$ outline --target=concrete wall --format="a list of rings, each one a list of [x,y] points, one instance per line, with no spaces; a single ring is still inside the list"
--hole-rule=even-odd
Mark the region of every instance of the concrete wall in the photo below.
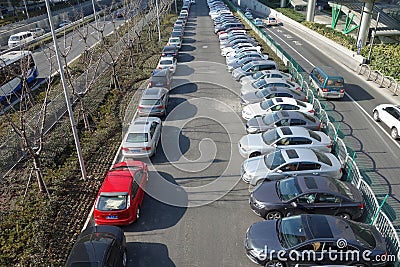
[[[261,14],[265,16],[269,16],[271,11],[270,12],[270,8],[264,5],[256,0],[232,0],[233,3],[237,6],[238,6],[242,9],[249,8],[257,13]]]

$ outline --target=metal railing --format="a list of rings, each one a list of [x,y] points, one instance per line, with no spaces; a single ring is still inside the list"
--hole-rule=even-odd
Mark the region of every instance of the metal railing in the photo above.
[[[332,153],[336,155],[342,164],[344,173],[343,174],[346,179],[357,187],[363,194],[366,205],[365,207],[367,214],[365,221],[367,223],[372,223],[380,232],[384,237],[387,243],[387,247],[389,255],[395,255],[397,259],[393,266],[400,266],[399,259],[400,251],[400,241],[398,233],[388,216],[380,208],[380,204],[371,188],[361,174],[353,155],[349,154],[348,149],[344,142],[338,135],[338,130],[330,120],[323,106],[316,96],[316,91],[308,84],[307,75],[302,67],[263,31],[253,24],[254,23],[245,16],[243,12],[227,0],[226,2],[232,10],[236,11],[242,20],[246,22],[251,28],[276,54],[289,68],[290,72],[296,81],[300,84],[303,91],[305,92],[309,102],[313,104],[316,114],[326,126],[324,130],[332,139],[334,142]],[[396,84],[394,92],[397,92],[398,84]],[[366,67],[362,65],[360,71]]]
[[[386,76],[380,72],[376,70],[371,69],[369,65],[367,64],[361,64],[358,71],[358,74],[364,76],[369,80],[373,81],[379,85],[380,87],[384,87],[392,91],[395,96],[397,94],[397,90],[400,88],[400,84],[394,78],[390,76]]]

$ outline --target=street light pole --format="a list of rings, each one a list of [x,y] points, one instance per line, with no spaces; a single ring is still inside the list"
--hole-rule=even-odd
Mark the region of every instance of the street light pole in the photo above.
[[[98,33],[98,37],[100,41],[101,37],[99,27],[98,20],[96,14],[95,5],[94,0],[92,0],[92,2],[93,14],[95,19],[96,25],[96,29]]]
[[[54,29],[52,20],[52,16],[50,7],[49,0],[45,0],[48,16],[50,27],[51,32],[54,45],[55,52],[59,70],[60,75],[62,84],[64,91],[66,102],[68,112],[70,120],[72,130],[75,142],[77,153],[83,179],[86,180],[87,177],[81,149],[78,135],[74,118],[69,94],[63,67],[62,62],[60,56],[59,49]]]
[[[29,15],[26,3],[26,1],[25,0],[23,1],[26,13],[28,20],[30,18]]]
[[[157,22],[158,32],[158,36],[159,42],[161,42],[161,38],[160,27],[160,20],[159,13],[158,0],[154,0],[156,1],[156,10]]]

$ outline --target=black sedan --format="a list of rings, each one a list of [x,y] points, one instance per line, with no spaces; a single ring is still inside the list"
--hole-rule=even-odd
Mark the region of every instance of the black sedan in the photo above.
[[[162,51],[162,57],[173,56],[175,58],[179,57],[178,56],[178,48],[175,46],[165,46]],[[173,37],[177,37],[172,35],[171,35]]]
[[[127,260],[126,241],[123,230],[119,227],[106,225],[87,227],[79,236],[71,251],[66,264],[67,267],[80,266],[102,266],[125,267],[127,264]]]
[[[249,120],[246,124],[246,129],[247,133],[260,133],[272,129],[276,127],[285,126],[301,126],[311,130],[319,131],[324,126],[320,120],[316,116],[309,114],[304,113],[299,111],[292,110],[282,111],[275,111],[269,114],[262,116],[258,116]]]
[[[293,216],[277,220],[270,220],[258,222],[250,226],[246,233],[244,242],[246,254],[253,262],[266,266],[316,266],[327,265],[376,266],[386,266],[386,261],[384,261],[386,253],[386,243],[384,239],[374,226],[356,222],[334,216],[309,214]],[[382,259],[378,262],[376,259]]]
[[[302,176],[296,176],[277,181],[265,181],[257,187],[255,189],[250,196],[250,205],[254,212],[265,219],[279,219],[285,216],[296,215],[306,213],[313,213],[340,216],[347,219],[357,219],[362,216],[364,205],[362,193],[354,186],[351,183],[343,182],[337,179],[320,176],[312,176],[308,177]]]

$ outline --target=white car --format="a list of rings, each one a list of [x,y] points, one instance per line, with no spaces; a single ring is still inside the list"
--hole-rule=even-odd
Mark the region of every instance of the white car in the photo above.
[[[175,73],[176,69],[177,61],[177,59],[172,56],[167,56],[165,57],[161,57],[157,66],[157,69],[168,69],[173,73]]]
[[[241,43],[231,47],[226,47],[221,50],[221,54],[222,56],[226,56],[230,53],[234,52],[235,53],[237,52],[241,49],[245,48],[249,48],[249,50],[255,49],[256,50],[259,52],[261,52],[261,47],[257,45],[258,46],[256,46],[251,43]]]
[[[292,81],[292,75],[287,73],[282,72],[278,70],[263,70],[265,71],[260,71],[248,76],[243,77],[239,80],[242,85],[254,82],[261,79],[266,78],[275,78],[284,79],[290,81]]]
[[[239,142],[239,151],[242,156],[246,158],[272,153],[277,149],[302,148],[308,148],[315,149],[322,152],[331,152],[332,142],[329,136],[320,131],[314,131],[298,126],[291,126],[289,127],[278,127],[259,134],[249,134],[241,138]]]
[[[313,105],[309,103],[297,100],[293,98],[285,97],[277,97],[275,98],[271,98],[259,103],[250,104],[244,107],[242,111],[242,117],[247,121],[254,117],[259,116],[265,115],[274,111],[287,110],[297,110],[302,112],[314,114]]]
[[[230,54],[226,56],[226,64],[228,65],[233,62],[236,61],[240,60],[246,57],[253,57],[262,56],[260,57],[264,60],[267,60],[268,58],[268,54],[262,54],[258,52],[254,51],[245,51],[238,53],[234,54]]]
[[[179,37],[170,37],[167,44],[169,46],[173,45],[180,49],[182,44],[182,39]]]
[[[223,33],[218,36],[218,37],[220,41],[223,40],[227,39],[231,36],[237,35],[241,35],[246,34],[246,30],[232,30],[231,32],[227,33]]]
[[[241,95],[243,95],[250,92],[256,92],[262,89],[269,87],[284,87],[295,90],[300,91],[301,89],[300,85],[296,83],[288,81],[288,80],[280,78],[264,78],[251,83],[247,83],[242,85],[241,90]]]
[[[125,158],[150,157],[154,155],[158,143],[160,138],[162,125],[161,123],[161,119],[157,117],[139,117],[132,122],[128,129],[127,133],[124,138],[121,146],[122,154]]]
[[[276,18],[274,17],[267,17],[267,18],[262,20],[265,26],[278,26],[279,24]]]
[[[39,37],[45,34],[45,30],[42,28],[37,28],[30,30],[30,31],[35,38]]]
[[[399,134],[400,128],[400,107],[399,105],[387,104],[381,104],[376,107],[373,111],[373,117],[375,121],[381,121],[388,126],[391,132],[391,137],[394,139],[398,139],[400,138]]]
[[[340,179],[342,175],[342,166],[339,160],[333,154],[321,152],[312,149],[304,148],[297,148],[293,149],[277,149],[276,151],[269,154],[250,158],[243,162],[240,170],[242,180],[253,185],[259,184],[265,180],[273,181],[274,180],[279,180],[289,176],[301,175],[308,176],[325,176]]]

